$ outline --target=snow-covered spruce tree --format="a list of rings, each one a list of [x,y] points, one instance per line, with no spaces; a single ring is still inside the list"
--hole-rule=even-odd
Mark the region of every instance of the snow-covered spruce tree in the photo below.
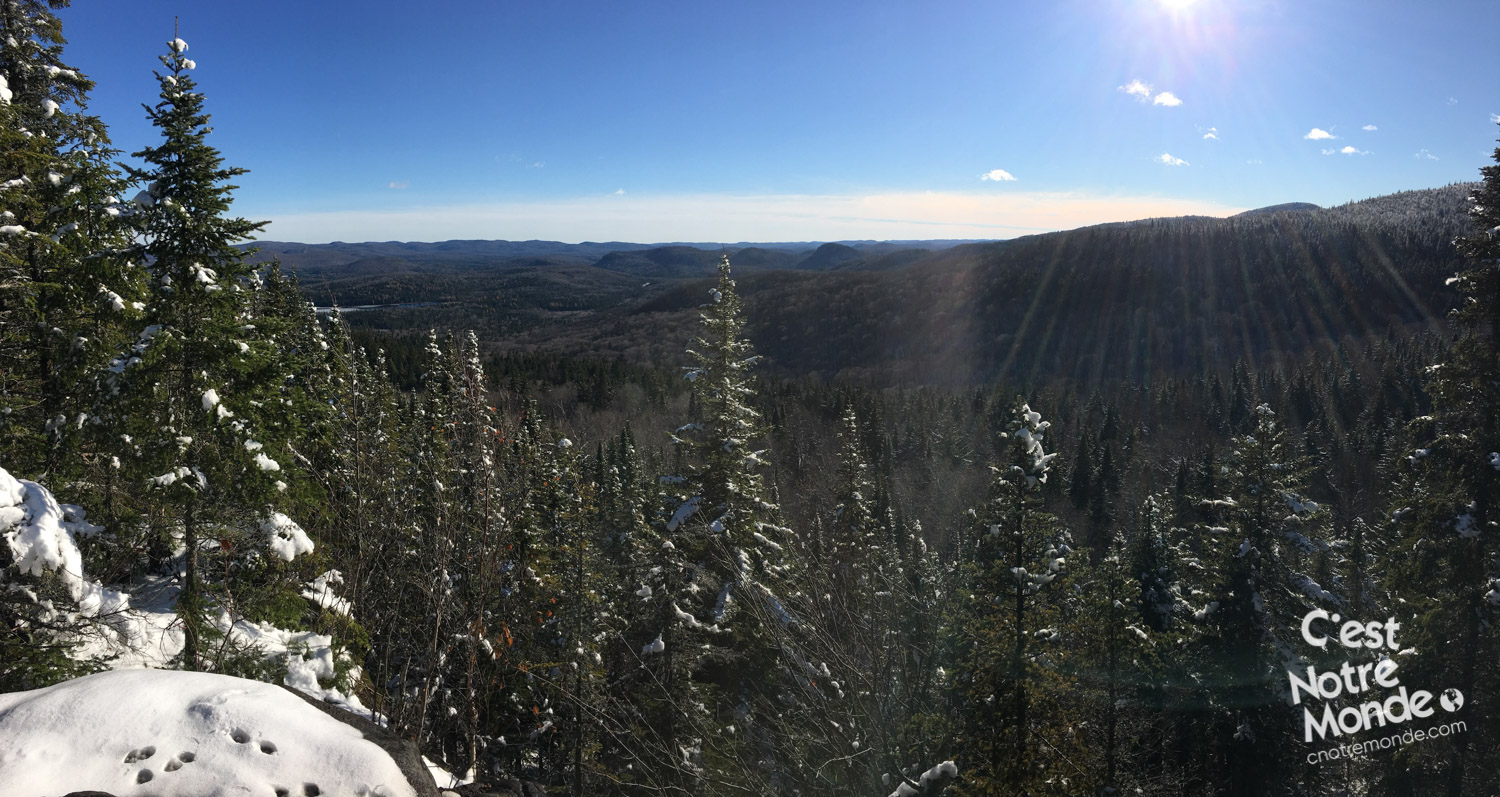
[[[1320,584],[1309,575],[1337,552],[1324,538],[1327,512],[1304,496],[1308,472],[1301,455],[1302,446],[1291,441],[1268,405],[1260,404],[1248,418],[1248,433],[1235,438],[1218,483],[1224,494],[1205,501],[1213,520],[1205,532],[1220,542],[1206,573],[1204,591],[1214,598],[1194,616],[1202,625],[1203,672],[1222,685],[1210,692],[1214,720],[1211,740],[1226,764],[1212,775],[1231,794],[1264,794],[1293,782],[1302,736],[1300,713],[1290,705],[1286,672],[1312,653],[1299,637],[1299,622],[1314,607],[1337,612],[1344,604],[1336,583]]]
[[[790,532],[773,522],[776,510],[760,472],[765,452],[754,447],[761,436],[759,415],[749,404],[753,392],[748,372],[757,359],[743,335],[743,309],[725,256],[719,264],[719,279],[701,313],[701,332],[689,354],[694,362],[685,374],[692,384],[694,417],[674,435],[688,471],[673,482],[674,491],[663,531],[671,559],[661,567],[677,583],[663,584],[666,593],[656,597],[661,636],[642,649],[643,655],[669,654],[660,663],[676,670],[665,679],[685,689],[711,684],[703,712],[671,695],[669,710],[675,713],[668,749],[684,749],[685,771],[708,779],[769,784],[783,770],[778,754],[776,725],[783,688],[780,641],[794,620],[785,605],[793,571],[788,553]]]
[[[1413,444],[1399,465],[1391,515],[1397,537],[1390,576],[1402,615],[1404,643],[1418,654],[1402,658],[1403,679],[1430,689],[1455,688],[1464,694],[1465,704],[1485,713],[1500,699],[1500,678],[1491,664],[1500,653],[1500,635],[1496,622],[1500,604],[1500,386],[1500,148],[1495,149],[1495,163],[1482,168],[1483,180],[1471,196],[1474,233],[1456,241],[1460,253],[1470,261],[1470,268],[1448,280],[1464,294],[1461,306],[1452,314],[1460,333],[1445,361],[1430,368],[1427,390],[1434,402],[1431,414],[1413,421],[1407,433]],[[1435,782],[1446,795],[1478,794],[1490,788],[1500,759],[1500,722],[1466,708],[1451,718],[1468,721],[1468,732],[1403,749],[1386,770],[1387,787],[1397,791]]]
[[[440,727],[451,720],[438,707],[445,678],[443,670],[453,650],[459,618],[451,572],[457,552],[454,539],[456,503],[452,487],[456,483],[455,462],[450,453],[454,390],[458,380],[458,365],[452,345],[444,349],[434,332],[430,332],[423,356],[420,393],[407,398],[403,423],[407,436],[402,445],[408,460],[401,478],[403,489],[401,521],[392,529],[406,555],[399,568],[400,611],[391,630],[386,655],[391,656],[395,690],[391,705],[393,721],[427,747],[434,741],[434,719]]]
[[[947,631],[956,713],[953,732],[966,782],[960,788],[975,794],[1028,791],[1033,794],[1076,792],[1076,782],[1059,776],[1065,769],[1058,757],[1069,755],[1060,725],[1053,721],[1060,684],[1058,662],[1062,630],[1056,624],[1071,596],[1067,563],[1072,539],[1044,507],[1041,491],[1057,454],[1046,454],[1042,443],[1049,424],[1027,405],[1018,402],[1008,423],[1002,426],[1004,458],[991,468],[993,475],[986,501],[971,512],[973,545]]]
[[[330,450],[313,455],[324,495],[320,513],[308,517],[320,532],[320,551],[340,573],[343,594],[368,634],[368,652],[363,661],[373,684],[389,684],[396,681],[395,656],[389,655],[401,630],[406,607],[408,577],[414,546],[405,534],[406,495],[402,478],[409,459],[402,446],[407,438],[395,389],[387,375],[382,351],[373,357],[352,342],[347,326],[333,313],[328,334],[332,364],[332,406]],[[372,707],[379,716],[392,714],[387,691],[373,690]]]
[[[1150,494],[1137,514],[1134,533],[1124,557],[1131,590],[1123,601],[1132,613],[1127,628],[1143,633],[1133,666],[1136,678],[1124,696],[1144,715],[1130,734],[1131,748],[1120,752],[1135,755],[1126,770],[1135,784],[1155,784],[1160,793],[1186,790],[1185,760],[1193,757],[1181,752],[1193,744],[1202,711],[1202,685],[1208,674],[1195,669],[1196,660],[1182,653],[1195,630],[1185,620],[1193,612],[1183,595],[1185,573],[1196,573],[1200,562],[1183,544],[1189,532],[1173,525],[1173,492]]]
[[[595,762],[603,770],[617,774],[621,788],[628,784],[647,790],[664,783],[652,780],[658,771],[652,764],[661,753],[652,736],[656,731],[642,712],[665,702],[645,697],[655,695],[666,685],[654,680],[655,673],[642,665],[642,649],[652,643],[671,619],[664,615],[658,594],[671,594],[683,567],[674,550],[647,519],[654,500],[645,478],[645,466],[636,448],[633,434],[628,424],[602,453],[598,475],[597,528],[601,565],[599,626],[603,636],[598,649],[602,656],[603,675],[612,686],[602,702],[597,721],[601,743]],[[661,772],[670,772],[680,756],[666,755]]]
[[[123,251],[130,237],[118,195],[127,188],[115,165],[104,123],[84,110],[93,83],[63,62],[61,23],[51,9],[60,4],[31,0],[0,1],[0,223],[0,352],[8,366],[0,370],[0,458],[15,474],[43,480],[61,495],[85,499],[98,508],[97,495],[73,496],[71,486],[88,466],[94,466],[96,483],[101,459],[84,438],[97,427],[94,405],[100,400],[96,378],[138,314],[144,283],[142,270],[132,266]]]
[[[145,165],[131,174],[150,186],[136,198],[140,241],[133,254],[149,263],[149,302],[136,343],[116,358],[118,401],[109,420],[120,425],[119,454],[127,475],[143,487],[141,511],[150,537],[141,541],[182,577],[177,604],[183,625],[182,667],[223,669],[228,651],[222,629],[240,612],[228,583],[253,585],[259,599],[289,584],[285,564],[313,546],[303,531],[275,509],[285,485],[280,472],[291,461],[269,407],[286,400],[275,378],[280,349],[259,327],[253,309],[261,281],[254,267],[235,246],[262,226],[228,214],[233,186],[226,182],[244,170],[224,167],[218,151],[206,142],[209,118],[190,73],[195,66],[182,39],[173,39],[161,60],[165,69],[157,74],[161,100],[146,112],[163,137],[160,143],[135,154]]]
[[[569,439],[553,435],[539,471],[543,476],[537,502],[551,556],[544,579],[549,596],[542,614],[541,658],[531,666],[543,683],[547,710],[529,736],[544,750],[543,769],[564,777],[568,794],[578,797],[596,793],[613,770],[594,763],[603,736],[620,733],[618,718],[607,711],[605,700],[608,688],[601,651],[602,641],[614,625],[604,613],[604,566],[601,541],[605,534],[594,521],[598,516],[596,485],[583,477],[582,457]]]
[[[1151,718],[1141,713],[1138,689],[1153,682],[1159,673],[1147,668],[1154,664],[1153,642],[1142,616],[1143,607],[1153,619],[1171,611],[1172,599],[1153,595],[1162,579],[1159,573],[1137,572],[1131,555],[1136,545],[1123,533],[1115,535],[1074,578],[1081,592],[1081,610],[1074,621],[1075,638],[1069,641],[1066,668],[1077,680],[1077,686],[1062,697],[1068,710],[1064,716],[1092,718],[1081,725],[1097,769],[1089,774],[1092,794],[1126,793],[1136,779],[1137,760],[1153,753],[1148,743]],[[1150,526],[1137,529],[1137,535],[1150,535]]]
[[[61,25],[50,4],[31,0],[0,1],[0,363],[0,467],[22,478],[41,480],[65,500],[88,504],[99,517],[111,475],[109,458],[97,455],[97,379],[113,347],[126,333],[142,290],[141,276],[117,250],[129,240],[116,195],[125,188],[114,166],[104,124],[84,110],[91,82],[63,63]],[[0,689],[39,688],[88,667],[70,658],[68,641],[88,634],[96,621],[77,611],[74,592],[41,572],[20,573],[11,548],[0,545]],[[80,508],[65,505],[66,520],[91,529]]]

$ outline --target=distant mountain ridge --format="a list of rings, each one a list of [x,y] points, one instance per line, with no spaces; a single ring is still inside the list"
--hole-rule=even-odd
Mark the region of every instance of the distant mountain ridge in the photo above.
[[[585,242],[572,244],[554,241],[454,240],[438,242],[379,242],[308,244],[293,242],[261,241],[241,247],[255,250],[257,260],[279,259],[287,270],[296,272],[305,284],[324,284],[348,280],[387,278],[400,274],[459,274],[531,268],[543,265],[587,265],[643,278],[672,279],[712,275],[721,254],[728,253],[734,266],[743,270],[858,268],[861,260],[870,259],[873,268],[888,268],[892,252],[935,251],[976,240],[940,239],[923,241],[778,242],[722,244],[712,243],[679,243]]]
[[[1239,359],[1265,365],[1337,344],[1370,345],[1420,331],[1441,335],[1457,294],[1443,282],[1461,264],[1451,241],[1467,232],[1469,183],[1314,209],[1296,203],[1225,218],[1193,216],[1119,222],[998,241],[962,243],[944,248],[868,242],[811,247],[629,246],[589,260],[571,248],[523,258],[505,242],[383,250],[361,249],[366,258],[324,268],[318,280],[299,270],[305,295],[322,305],[442,304],[359,313],[352,323],[405,335],[436,328],[477,330],[492,350],[613,358],[653,363],[674,362],[691,340],[715,261],[728,251],[747,310],[747,332],[771,373],[846,378],[884,384],[973,384],[1046,378],[1088,383],[1117,378],[1140,380],[1214,372]],[[510,253],[511,258],[464,253],[467,247]],[[312,252],[327,261],[328,245]]]

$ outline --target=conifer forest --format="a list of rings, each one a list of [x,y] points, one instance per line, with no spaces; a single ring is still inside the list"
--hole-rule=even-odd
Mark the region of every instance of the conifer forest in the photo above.
[[[888,256],[879,268],[818,272],[755,265],[742,251],[705,253],[646,302],[615,312],[614,284],[578,265],[540,266],[526,279],[472,270],[339,283],[256,241],[263,224],[235,214],[236,167],[219,153],[193,58],[214,58],[178,38],[163,47],[145,110],[156,138],[118,143],[86,106],[93,82],[69,65],[54,2],[0,0],[0,532],[0,693],[38,689],[104,670],[139,667],[210,672],[298,687],[366,715],[477,788],[515,778],[548,795],[1492,795],[1500,786],[1500,149],[1474,182],[1319,209],[1157,220]],[[339,312],[361,302],[412,306]]]

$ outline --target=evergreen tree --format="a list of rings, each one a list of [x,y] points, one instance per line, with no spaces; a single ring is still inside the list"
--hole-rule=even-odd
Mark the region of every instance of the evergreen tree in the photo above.
[[[1453,316],[1461,332],[1445,361],[1429,369],[1428,392],[1432,399],[1432,413],[1413,422],[1408,434],[1419,442],[1400,462],[1392,512],[1398,538],[1393,576],[1397,600],[1407,610],[1405,643],[1423,652],[1409,665],[1411,682],[1460,690],[1467,705],[1492,705],[1500,694],[1500,681],[1485,663],[1500,655],[1500,634],[1496,630],[1496,607],[1500,605],[1500,571],[1495,531],[1500,525],[1500,150],[1495,150],[1496,163],[1481,168],[1484,179],[1471,196],[1474,232],[1456,243],[1471,267],[1450,280],[1464,296]],[[1496,726],[1469,716],[1468,732],[1402,750],[1387,775],[1394,789],[1414,789],[1418,783],[1435,782],[1449,796],[1484,793],[1496,765]]]
[[[0,208],[0,351],[9,366],[0,370],[0,458],[15,472],[44,480],[61,495],[69,495],[87,468],[91,482],[104,483],[109,459],[98,455],[99,404],[107,399],[97,378],[139,314],[144,291],[143,274],[126,255],[129,209],[118,198],[127,188],[117,169],[104,122],[86,113],[87,94],[94,84],[63,61],[61,23],[51,8],[61,4],[30,0],[0,3]],[[98,507],[102,495],[84,485],[79,497]]]
[[[142,275],[120,251],[130,238],[118,196],[126,187],[115,167],[104,123],[84,111],[91,82],[62,61],[63,38],[54,3],[18,0],[0,4],[0,364],[0,469],[45,483],[56,495],[88,505],[113,528],[111,505],[117,483],[110,457],[100,455],[100,404],[108,399],[100,379],[105,364],[140,310]],[[76,608],[76,597],[54,581],[14,570],[10,548],[0,545],[0,681],[12,688],[36,688],[93,666],[71,660],[65,640],[98,631]],[[84,519],[83,509],[69,508],[68,517],[80,530],[98,529]]]
[[[1049,648],[1062,640],[1059,625],[1069,599],[1067,564],[1072,540],[1042,505],[1041,490],[1056,455],[1044,452],[1043,439],[1050,424],[1027,405],[1018,403],[1002,443],[1006,458],[993,467],[988,499],[972,513],[976,542],[957,613],[948,630],[958,700],[957,743],[964,754],[965,790],[978,794],[1000,791],[1068,792],[1065,782],[1055,778],[1071,745],[1062,740],[1058,727],[1046,721],[1059,693],[1058,654]]]
[[[205,635],[223,633],[222,625],[208,623],[210,615],[238,613],[230,580],[256,585],[241,594],[266,599],[287,576],[282,564],[313,546],[304,533],[274,508],[286,486],[281,469],[292,464],[276,409],[290,402],[275,378],[280,347],[260,329],[254,311],[261,276],[235,245],[262,226],[228,214],[233,186],[226,182],[244,171],[225,167],[217,150],[207,143],[209,117],[191,74],[196,64],[186,56],[187,43],[174,38],[157,74],[161,100],[146,112],[163,137],[160,144],[134,154],[146,164],[131,175],[150,184],[137,200],[140,237],[134,256],[150,264],[149,303],[137,342],[118,358],[122,458],[129,473],[148,487],[145,504],[158,551],[169,552],[178,538],[183,546],[182,589],[177,603],[184,625],[183,667],[223,666],[223,649],[211,650]],[[226,578],[213,589],[200,563],[208,544],[220,553]]]
[[[668,651],[662,665],[678,669],[660,680],[690,689],[684,678],[713,684],[715,712],[737,718],[731,722],[696,725],[698,736],[689,739],[679,732],[687,705],[673,698],[677,706],[670,745],[689,751],[684,758],[695,777],[729,766],[741,782],[766,780],[776,771],[777,701],[781,686],[780,639],[794,620],[787,608],[791,595],[781,592],[791,584],[790,532],[774,522],[776,510],[761,472],[767,451],[754,447],[762,434],[759,413],[749,405],[754,393],[747,373],[757,360],[743,336],[743,308],[725,256],[719,264],[719,279],[701,313],[701,332],[689,354],[694,362],[685,375],[692,384],[693,419],[673,436],[689,468],[670,499],[675,506],[663,526],[666,561],[661,563],[662,593],[657,599],[660,635],[641,650],[650,655]]]
[[[1224,684],[1212,693],[1218,713],[1214,738],[1226,759],[1225,767],[1216,775],[1227,794],[1262,794],[1295,780],[1291,762],[1299,760],[1301,715],[1292,709],[1285,672],[1301,663],[1293,651],[1305,648],[1298,636],[1301,619],[1314,607],[1337,611],[1343,604],[1335,583],[1321,584],[1309,574],[1334,552],[1322,535],[1327,512],[1303,495],[1308,474],[1304,461],[1266,404],[1254,408],[1248,433],[1237,438],[1226,463],[1222,485],[1228,493],[1207,502],[1215,523],[1205,530],[1220,541],[1207,576],[1214,599],[1196,615],[1206,626],[1206,669]]]

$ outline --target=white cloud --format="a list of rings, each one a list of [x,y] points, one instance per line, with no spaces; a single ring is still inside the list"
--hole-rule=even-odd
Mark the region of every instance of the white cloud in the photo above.
[[[1155,105],[1170,107],[1180,106],[1182,102],[1176,95],[1169,91],[1156,92],[1152,86],[1138,79],[1132,79],[1129,83],[1117,87],[1117,90],[1125,93],[1143,103],[1149,100]]]
[[[1454,97],[1451,96],[1447,98],[1447,105],[1451,106],[1459,103],[1459,101]]]
[[[545,167],[545,162],[539,161],[535,161],[529,164],[528,168],[541,168]]]
[[[1489,118],[1492,123],[1500,124],[1500,114],[1491,113]]]
[[[1367,124],[1362,127],[1362,130],[1372,132],[1379,130],[1377,126],[1373,124]]]
[[[1369,151],[1360,150],[1353,146],[1347,145],[1341,148],[1326,148],[1322,150],[1322,154],[1327,155],[1341,154],[1346,155],[1369,155]]]
[[[1246,208],[1196,200],[1132,195],[1063,192],[979,191],[882,193],[862,195],[634,195],[628,204],[608,195],[541,201],[520,199],[501,203],[378,210],[297,213],[267,212],[248,206],[242,210],[247,217],[274,219],[262,239],[316,243],[332,241],[489,239],[582,241],[586,240],[677,241],[789,241],[866,239],[1001,238],[1108,222],[1181,215],[1227,216]]]
[[[1428,149],[1424,148],[1415,154],[1414,157],[1419,159],[1438,160],[1440,159],[1431,153]]]
[[[1211,127],[1204,131],[1202,138],[1205,140],[1218,140],[1217,131],[1217,127]]]
[[[1304,137],[1304,139],[1313,140],[1328,140],[1338,138],[1327,131],[1314,127]]]
[[[1164,153],[1155,159],[1162,164],[1174,166],[1188,166],[1190,164],[1184,160],[1173,156],[1168,153]]]
[[[1017,179],[1010,173],[1002,169],[994,169],[981,175],[980,179],[986,181],[1016,181]]]
[[[395,189],[400,190],[409,188],[409,181],[392,181],[388,183],[388,189]]]
[[[622,196],[626,194],[626,192],[623,188],[619,188],[612,194],[615,196]]]

